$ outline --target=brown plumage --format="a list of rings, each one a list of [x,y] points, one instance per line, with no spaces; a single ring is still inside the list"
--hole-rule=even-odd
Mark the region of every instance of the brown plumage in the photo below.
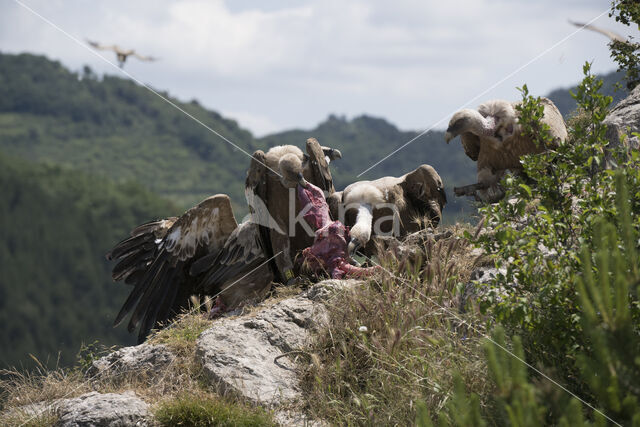
[[[341,158],[339,151],[326,147],[321,147],[315,138],[309,138],[306,144],[306,155],[297,147],[288,145],[273,147],[266,154],[260,150],[254,153],[247,180],[246,193],[251,210],[260,225],[260,232],[266,248],[268,257],[281,253],[272,261],[277,282],[285,282],[298,275],[299,266],[294,263],[296,255],[314,242],[314,232],[302,221],[294,221],[301,208],[300,203],[296,196],[295,188],[298,183],[304,186],[305,181],[311,182],[329,194],[335,192],[327,158]],[[282,177],[276,176],[270,169],[279,170],[281,166],[289,166],[292,173],[281,173]]]
[[[101,45],[100,43],[88,40],[87,39],[87,43],[94,48],[100,50],[106,50],[113,51],[116,55],[120,68],[122,68],[128,57],[132,56],[142,61],[148,62],[152,61],[156,61],[158,58],[150,56],[144,56],[139,54],[132,49],[123,49],[116,45]]]
[[[238,225],[233,214],[229,197],[223,193],[210,197],[180,216],[150,222],[137,227],[131,232],[131,236],[117,244],[107,255],[108,259],[118,261],[113,270],[112,279],[132,285],[133,289],[113,322],[118,325],[128,314],[132,313],[128,326],[130,332],[139,327],[138,341],[142,342],[150,332],[188,307],[191,296],[216,296],[216,312],[237,307],[249,301],[263,298],[270,288],[275,275],[281,280],[284,262],[276,262],[286,254],[295,254],[300,248],[302,237],[292,236],[289,245],[280,245],[275,231],[288,224],[287,186],[305,185],[307,180],[333,188],[330,172],[326,169],[327,176],[318,167],[323,161],[326,166],[324,154],[316,140],[307,142],[308,157],[294,146],[276,147],[265,154],[259,151],[254,154],[246,179],[246,193],[251,212],[250,219]],[[284,252],[269,263],[269,259],[280,252]]]
[[[542,152],[545,147],[538,147],[532,139],[521,132],[517,112],[515,108],[517,104],[502,100],[492,100],[479,105],[478,110],[466,109],[456,112],[451,119],[444,138],[447,142],[459,135],[465,152],[472,160],[477,161],[477,177],[479,188],[475,193],[476,197],[486,202],[493,202],[499,200],[504,194],[498,184],[504,174],[508,169],[518,173],[522,168],[520,161],[522,155]],[[549,126],[554,145],[567,138],[567,129],[561,114],[552,101],[546,98],[541,98],[541,102],[544,107],[544,115],[541,121]]]
[[[327,198],[333,217],[338,219],[350,228],[351,242],[348,249],[351,255],[361,247],[366,254],[372,255],[376,250],[370,238],[375,235],[392,235],[398,238],[421,228],[420,220],[426,219],[433,226],[437,226],[442,217],[442,210],[446,203],[446,196],[441,178],[431,165],[422,165],[413,171],[399,177],[385,177],[371,181],[360,181],[349,185],[342,191]]]

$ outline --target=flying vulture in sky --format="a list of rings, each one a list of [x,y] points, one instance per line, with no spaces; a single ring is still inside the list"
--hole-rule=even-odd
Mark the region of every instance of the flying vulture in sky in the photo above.
[[[151,56],[144,56],[139,54],[132,49],[123,49],[116,45],[102,45],[97,42],[87,40],[87,43],[94,48],[100,50],[107,50],[115,52],[120,68],[122,68],[128,57],[132,56],[142,61],[148,62],[155,61],[159,59]]]
[[[609,38],[612,42],[616,41],[624,43],[628,43],[629,40],[623,36],[615,32],[601,28],[597,26],[591,24],[587,24],[576,22],[569,20],[571,24],[577,27],[584,28],[597,32]]]

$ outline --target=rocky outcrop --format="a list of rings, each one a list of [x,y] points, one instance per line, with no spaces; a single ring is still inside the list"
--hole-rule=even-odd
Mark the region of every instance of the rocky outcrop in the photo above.
[[[616,105],[607,116],[604,121],[607,126],[606,138],[608,139],[610,148],[620,147],[621,139],[626,138],[623,143],[627,149],[638,149],[640,146],[640,139],[632,134],[640,132],[640,86],[637,86],[629,95],[629,96]],[[609,155],[607,160],[611,165],[611,159]]]
[[[75,398],[58,401],[59,426],[64,427],[99,426],[115,427],[120,426],[144,426],[149,425],[149,405],[139,398],[132,392],[117,394],[112,393],[104,394],[93,392]]]
[[[294,360],[307,339],[312,328],[322,325],[326,318],[326,310],[321,302],[327,301],[336,290],[356,286],[359,282],[355,280],[328,280],[315,285],[306,292],[296,297],[284,300],[260,311],[251,317],[241,317],[222,319],[202,334],[198,340],[196,353],[211,384],[220,392],[238,395],[256,404],[273,408],[301,397],[298,379],[294,371]]]
[[[300,384],[295,372],[296,357],[303,355],[302,349],[312,330],[323,325],[327,318],[326,304],[340,291],[356,287],[363,282],[355,280],[327,280],[318,283],[299,295],[273,303],[268,301],[245,315],[232,315],[216,320],[197,340],[195,356],[214,391],[231,394],[258,405],[274,410],[274,420],[283,425],[325,425],[321,422],[310,420],[295,408],[295,403],[301,396]],[[121,394],[91,392],[78,397],[31,404],[11,409],[2,414],[0,421],[18,413],[30,420],[48,414],[55,415],[60,426],[141,426],[154,424],[149,405],[130,391]],[[88,381],[112,379],[125,375],[153,375],[166,369],[176,358],[165,345],[144,344],[120,349],[94,362],[86,375]]]
[[[130,391],[121,394],[90,392],[75,398],[59,399],[49,402],[41,402],[17,408],[11,409],[15,413],[25,414],[20,423],[29,424],[45,414],[54,415],[56,427],[107,427],[146,426],[151,424],[150,419],[149,405],[136,396],[134,392]],[[11,420],[11,413],[7,413],[5,420]]]
[[[176,359],[166,346],[160,345],[141,344],[137,346],[127,347],[122,348],[112,353],[93,362],[86,375],[91,379],[103,377],[108,377],[112,378],[129,373],[156,372],[166,367]]]

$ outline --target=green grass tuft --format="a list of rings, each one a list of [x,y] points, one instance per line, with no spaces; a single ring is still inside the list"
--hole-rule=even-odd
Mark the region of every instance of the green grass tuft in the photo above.
[[[231,426],[237,427],[244,426],[275,426],[272,416],[265,410],[235,403],[226,402],[214,394],[182,394],[173,399],[165,401],[159,404],[155,411],[155,421],[162,426]]]

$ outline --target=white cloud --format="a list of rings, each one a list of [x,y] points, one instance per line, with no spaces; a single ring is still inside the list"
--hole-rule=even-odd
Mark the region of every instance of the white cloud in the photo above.
[[[255,136],[260,137],[276,132],[282,129],[282,126],[274,122],[268,117],[264,115],[241,111],[232,111],[222,110],[221,114],[237,121],[241,127],[251,129]]]

